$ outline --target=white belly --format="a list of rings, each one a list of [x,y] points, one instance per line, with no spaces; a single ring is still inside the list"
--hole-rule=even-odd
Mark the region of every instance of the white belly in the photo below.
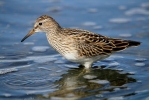
[[[72,61],[73,62],[77,62],[78,61],[78,57],[77,54],[73,53],[68,53],[64,55],[63,55],[66,59]]]
[[[63,55],[67,60],[78,63],[83,65],[88,62],[89,63],[93,63],[99,60],[101,60],[108,57],[110,55],[100,55],[92,57],[81,57],[74,53],[68,53],[64,55]]]

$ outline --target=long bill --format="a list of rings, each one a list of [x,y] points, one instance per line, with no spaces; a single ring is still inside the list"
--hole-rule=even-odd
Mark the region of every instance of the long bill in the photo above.
[[[33,29],[29,31],[29,33],[20,41],[22,42],[30,36],[35,33],[35,30]]]

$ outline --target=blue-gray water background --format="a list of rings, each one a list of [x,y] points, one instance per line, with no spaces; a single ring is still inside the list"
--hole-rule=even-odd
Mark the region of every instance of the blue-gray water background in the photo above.
[[[118,100],[128,99],[133,100],[149,100],[149,52],[149,0],[74,0],[76,1],[68,0],[1,0],[0,3],[0,100],[20,100],[24,99],[29,100],[45,99],[58,100],[68,99],[97,100],[101,99]],[[97,33],[111,37],[140,41],[141,45],[138,47],[128,49],[114,54],[108,58],[94,64],[94,66],[98,66],[88,73],[84,74],[80,74],[82,69],[77,67],[79,66],[66,60],[50,47],[47,41],[44,33],[36,34],[30,37],[22,43],[20,41],[28,32],[33,26],[35,20],[43,14],[50,15],[63,27],[77,28],[84,29]]]

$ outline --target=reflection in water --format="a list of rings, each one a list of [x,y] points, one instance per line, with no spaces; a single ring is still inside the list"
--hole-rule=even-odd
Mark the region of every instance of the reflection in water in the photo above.
[[[46,96],[39,96],[39,98],[52,98],[69,99],[76,99],[89,96],[95,95],[99,94],[98,95],[106,92],[110,92],[114,91],[115,88],[126,89],[127,87],[122,85],[133,82],[136,82],[136,80],[127,76],[130,74],[119,74],[118,71],[109,69],[97,68],[93,68],[92,70],[88,71],[84,71],[84,69],[82,68],[78,68],[76,69],[70,69],[67,74],[63,74],[61,79],[60,79],[53,84],[58,85],[58,90],[54,91],[56,92],[51,93]],[[102,95],[101,96],[102,98]]]

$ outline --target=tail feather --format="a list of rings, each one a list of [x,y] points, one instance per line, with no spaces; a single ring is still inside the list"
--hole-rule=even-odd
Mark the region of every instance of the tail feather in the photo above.
[[[141,42],[129,40],[124,40],[129,43],[128,47],[133,46],[138,46],[142,43]]]
[[[113,51],[120,51],[132,46],[138,46],[142,43],[136,41],[128,40],[123,40],[115,39],[113,42],[113,43],[115,47],[113,47]]]

